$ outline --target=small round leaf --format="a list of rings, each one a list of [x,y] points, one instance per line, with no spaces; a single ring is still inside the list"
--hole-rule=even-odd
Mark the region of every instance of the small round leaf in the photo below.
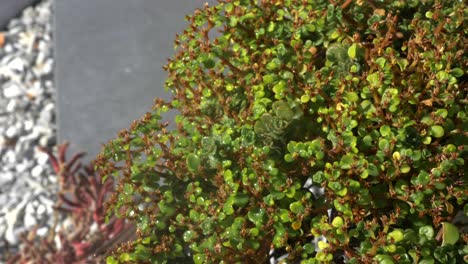
[[[194,172],[198,170],[201,164],[200,160],[198,156],[198,155],[192,153],[188,155],[186,159],[187,167],[191,172]]]

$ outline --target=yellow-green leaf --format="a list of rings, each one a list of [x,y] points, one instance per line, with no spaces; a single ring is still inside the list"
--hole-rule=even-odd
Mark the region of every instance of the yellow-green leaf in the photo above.
[[[348,49],[348,55],[351,59],[355,59],[356,58],[357,50],[357,44],[355,43],[351,45]]]
[[[442,232],[443,240],[442,244],[445,245],[449,244],[454,245],[459,239],[459,233],[458,228],[454,225],[450,223],[446,222],[443,222],[442,225]]]
[[[435,126],[431,126],[430,129],[432,135],[437,138],[440,138],[444,136],[444,131],[443,127],[438,125],[433,125]]]

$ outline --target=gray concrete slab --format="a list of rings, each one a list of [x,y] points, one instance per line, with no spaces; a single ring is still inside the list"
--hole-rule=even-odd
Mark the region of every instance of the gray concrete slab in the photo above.
[[[19,16],[23,9],[30,5],[31,5],[38,2],[38,0],[0,0],[0,31],[4,29],[7,25],[8,22],[13,18]]]
[[[56,22],[56,76],[58,107],[58,130],[59,142],[70,141],[72,149],[86,151],[92,159],[101,149],[102,144],[115,137],[118,131],[129,126],[133,120],[138,118],[149,110],[155,97],[169,98],[163,87],[166,74],[161,68],[173,54],[173,42],[176,34],[182,31],[187,25],[184,17],[198,7],[202,7],[207,0],[82,0],[63,0],[55,2]]]

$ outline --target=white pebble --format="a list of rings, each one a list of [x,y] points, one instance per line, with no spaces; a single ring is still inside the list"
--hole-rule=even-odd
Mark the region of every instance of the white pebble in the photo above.
[[[49,158],[47,154],[41,151],[37,151],[35,155],[36,157],[37,162],[40,166],[41,165],[47,164]]]
[[[52,59],[48,59],[44,62],[42,70],[44,74],[48,74],[52,73],[53,67],[53,63]]]
[[[32,120],[28,120],[24,121],[24,127],[25,131],[29,131],[33,128],[34,124]]]
[[[22,91],[18,85],[10,82],[3,91],[5,98],[11,98],[16,97],[22,94]]]
[[[23,161],[23,162],[16,165],[16,167],[15,167],[17,172],[20,173],[24,172],[28,168],[28,164],[29,165],[27,161]]]
[[[0,181],[2,184],[5,183],[12,181],[14,178],[13,173],[11,171],[7,171],[5,172],[1,172],[0,175]]]
[[[14,151],[10,150],[8,150],[2,159],[2,161],[4,161],[6,163],[12,164],[16,162],[16,153]]]
[[[13,52],[13,46],[10,44],[8,44],[4,46],[4,49],[5,53],[9,53]]]
[[[7,105],[6,110],[7,112],[11,112],[10,113],[15,111],[17,105],[17,101],[15,100],[10,100]]]
[[[36,225],[37,223],[37,221],[32,214],[25,214],[24,219],[24,224],[26,228],[30,228]]]
[[[8,63],[8,67],[13,70],[20,72],[24,71],[25,67],[25,61],[22,59],[18,57],[16,57]]]
[[[43,196],[42,196],[40,197],[39,198],[39,199],[42,204],[46,205],[48,211],[49,208],[53,208],[51,207],[54,206],[55,203],[48,198],[47,198]]]
[[[46,207],[44,205],[40,204],[37,208],[37,214],[40,215],[44,214],[46,211]]]
[[[48,227],[42,227],[38,229],[37,230],[36,232],[38,236],[43,237],[47,234],[48,230]]]
[[[36,65],[41,65],[45,62],[46,58],[46,53],[44,52],[39,52],[36,58]],[[39,49],[43,50],[41,48],[41,44],[45,42],[43,42],[41,41],[39,45]]]
[[[42,166],[38,165],[34,167],[31,172],[31,175],[36,178],[40,177],[42,173],[44,170]]]
[[[14,229],[12,228],[8,228],[5,233],[5,238],[8,242],[9,243],[15,245],[18,243],[18,239],[16,235],[14,233]]]
[[[17,136],[18,135],[18,131],[17,127],[13,126],[11,126],[6,130],[5,135],[9,138],[13,138]]]
[[[29,214],[31,215],[35,213],[35,209],[33,204],[31,203],[33,202],[31,202],[27,204],[25,208],[25,214]]]
[[[42,147],[49,147],[50,145],[53,141],[53,137],[49,134],[45,135],[41,137],[40,137],[39,141],[39,145]]]

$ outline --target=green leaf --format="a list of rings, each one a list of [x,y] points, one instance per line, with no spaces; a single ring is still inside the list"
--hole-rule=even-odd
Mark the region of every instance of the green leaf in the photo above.
[[[346,187],[344,188],[343,188],[340,190],[336,192],[336,194],[342,197],[343,197],[347,194],[348,190]]]
[[[442,238],[443,240],[442,245],[446,245],[448,244],[453,245],[458,241],[460,237],[459,232],[457,227],[451,223],[447,222],[443,222],[442,225]]]
[[[193,239],[197,237],[197,236],[196,232],[191,230],[188,230],[183,233],[183,239],[185,242],[189,242],[193,240]]]
[[[248,212],[248,219],[257,226],[262,226],[265,219],[265,209],[261,208],[254,208]]]
[[[194,263],[196,264],[200,264],[205,263],[205,255],[200,253],[198,254],[194,254],[193,259]]]
[[[231,27],[235,27],[237,25],[238,21],[237,17],[233,16],[232,17],[231,15],[229,24]]]
[[[375,256],[375,260],[377,260],[379,264],[392,264],[396,263],[394,262],[392,257],[388,255],[379,254]]]
[[[433,258],[431,257],[425,257],[417,264],[433,264],[435,263]]]
[[[380,127],[380,130],[379,128],[380,133],[383,137],[387,137],[389,136],[391,132],[391,128],[387,125],[383,125],[385,126]]]
[[[349,102],[357,102],[359,99],[359,97],[357,93],[353,92],[346,92],[344,95],[345,99]]]
[[[292,155],[288,153],[289,154],[285,154],[284,159],[285,161],[289,163],[294,161],[294,159],[293,155]]]
[[[327,19],[332,20],[334,16],[335,6],[331,4],[328,5],[326,16],[327,14]]]
[[[325,179],[325,174],[321,171],[319,171],[315,173],[312,177],[313,182],[321,184]]]
[[[376,165],[372,164],[369,164],[368,167],[368,174],[372,176],[374,176],[374,177],[379,175],[379,171]]]
[[[387,240],[389,240],[393,239],[394,242],[399,242],[403,240],[404,238],[404,234],[402,230],[400,229],[395,229],[387,235]]]
[[[344,225],[344,221],[342,217],[338,216],[334,218],[332,222],[332,226],[337,227],[335,228],[339,228],[343,226]]]
[[[349,154],[344,156],[343,156],[340,161],[340,167],[343,169],[351,169],[353,162],[353,155]]]
[[[368,146],[372,146],[372,136],[368,135],[367,135],[365,136],[364,136],[362,140],[363,140],[364,145]]]
[[[397,63],[399,66],[401,71],[404,71],[408,65],[409,63],[407,59],[399,59],[397,62]]]
[[[379,75],[378,72],[374,72],[376,73],[373,73],[367,76],[366,79],[372,87],[379,87],[381,83],[379,79]]]
[[[292,212],[296,214],[303,213],[305,209],[303,205],[300,201],[296,201],[296,202],[291,203],[289,209],[290,207],[291,212]]]
[[[428,172],[424,171],[420,171],[420,172],[417,177],[417,183],[423,185],[427,185],[425,184],[429,183],[430,179],[430,174]]]
[[[432,239],[434,236],[434,230],[432,226],[427,225],[419,228],[419,235],[428,239]]]
[[[232,3],[228,3],[225,5],[225,9],[227,12],[231,12],[232,11],[234,7]]]
[[[282,223],[286,223],[291,221],[290,215],[290,211],[289,211],[285,209],[280,209],[279,213],[279,217]]]
[[[274,118],[269,114],[265,114],[261,116],[259,120],[258,119],[254,126],[254,131],[258,134],[266,134],[270,133],[272,120]]]
[[[448,114],[448,111],[445,109],[438,109],[435,113],[435,115],[443,118],[446,118]]]
[[[342,44],[333,44],[327,49],[326,54],[326,59],[332,63],[337,64],[339,64],[348,61],[349,59],[346,48],[344,48]]]
[[[286,233],[284,228],[283,225],[277,225],[276,227],[275,225],[276,232],[273,238],[273,241],[272,241],[275,247],[278,248],[282,247],[284,244],[284,239],[285,233]]]
[[[252,109],[252,114],[253,112],[254,119],[258,119],[260,117],[266,112],[266,108],[261,104],[255,104]]]
[[[318,241],[317,246],[320,250],[323,250],[330,247],[330,246],[327,242],[322,240],[323,241]],[[325,260],[324,258],[323,260]]]
[[[203,63],[204,66],[209,69],[213,68],[215,65],[215,61],[211,58],[207,58]]]
[[[242,193],[238,193],[235,197],[234,199],[234,203],[238,206],[240,207],[244,207],[248,202],[249,200],[249,196],[246,194]]]
[[[458,78],[463,76],[464,73],[462,69],[460,68],[456,68],[452,69],[450,73],[452,74],[450,75],[454,75],[453,76]]]
[[[421,118],[421,123],[428,125],[432,125],[434,121],[433,120],[429,115],[426,115]]]
[[[380,57],[376,59],[375,63],[379,65],[380,68],[384,68],[386,63],[386,59],[381,57]]]
[[[383,150],[384,151],[389,149],[390,145],[389,141],[386,139],[382,138],[380,139],[379,140],[379,144],[378,142],[379,149]]]
[[[106,259],[106,263],[111,264],[118,264],[118,262],[114,257],[110,256],[109,255]]]
[[[315,154],[315,156],[317,160],[321,160],[325,157],[325,153],[322,151],[317,151]]]
[[[446,71],[442,70],[443,71],[439,71],[436,75],[437,80],[439,80],[441,82],[445,82],[447,79],[448,81],[449,75]]]
[[[268,33],[269,32],[273,32],[275,30],[275,26],[276,26],[274,22],[272,21],[271,20],[267,28]]]
[[[282,80],[277,83],[277,84],[273,86],[273,92],[276,93],[274,94],[279,96],[274,98],[282,99],[281,98],[286,86],[286,82]]]
[[[336,210],[343,213],[344,215],[348,216],[352,215],[352,212],[349,203],[345,203],[343,204],[339,201],[336,198],[334,201],[333,199],[333,204]]]
[[[279,68],[281,64],[281,60],[280,60],[277,58],[274,59],[267,64],[266,67],[267,69],[272,71],[277,69]]]
[[[268,75],[264,75],[263,78],[263,83],[266,84],[272,83],[275,79],[275,75],[273,74],[266,74]]]
[[[250,12],[251,13],[248,13],[242,16],[240,20],[242,22],[244,22],[246,20],[255,18],[255,14]]]
[[[440,138],[444,136],[444,130],[442,126],[436,125],[434,125],[430,127],[430,129],[431,135],[437,138]]]
[[[401,173],[405,174],[409,172],[410,172],[411,168],[408,164],[407,165],[406,163],[402,165],[400,169]]]
[[[348,55],[351,59],[355,59],[356,57],[357,51],[357,47],[358,49],[357,43],[353,43],[348,49]]]
[[[277,116],[284,120],[290,120],[293,118],[294,114],[294,112],[289,106],[286,102],[282,101],[278,101],[274,103],[273,102],[272,108]]]
[[[364,169],[360,175],[361,178],[364,179],[368,178],[369,173],[367,169],[365,169],[365,171]]]
[[[229,200],[229,198],[226,203],[223,206],[223,212],[227,215],[232,215],[234,212],[234,208],[232,207],[233,203],[233,199]]]
[[[301,101],[301,103],[305,103],[309,102],[310,98],[310,96],[306,94],[302,95],[300,99]]]
[[[228,83],[225,87],[227,91],[233,91],[235,88],[236,87],[232,84]]]
[[[201,139],[201,143],[202,147],[206,153],[211,153],[215,151],[216,149],[216,145],[215,140],[211,137],[204,137]]]
[[[201,164],[201,162],[198,156],[198,155],[192,153],[188,155],[186,159],[187,168],[192,172],[194,172],[198,170]]]
[[[418,237],[416,233],[413,229],[406,229],[404,233],[404,241],[411,242],[411,243],[415,243],[417,241]],[[409,251],[410,255],[412,254]]]
[[[432,138],[429,136],[427,136],[423,138],[422,143],[426,145],[428,145],[432,142]]]
[[[135,260],[133,256],[131,254],[127,253],[122,253],[119,257],[119,261],[124,262],[131,262]]]

